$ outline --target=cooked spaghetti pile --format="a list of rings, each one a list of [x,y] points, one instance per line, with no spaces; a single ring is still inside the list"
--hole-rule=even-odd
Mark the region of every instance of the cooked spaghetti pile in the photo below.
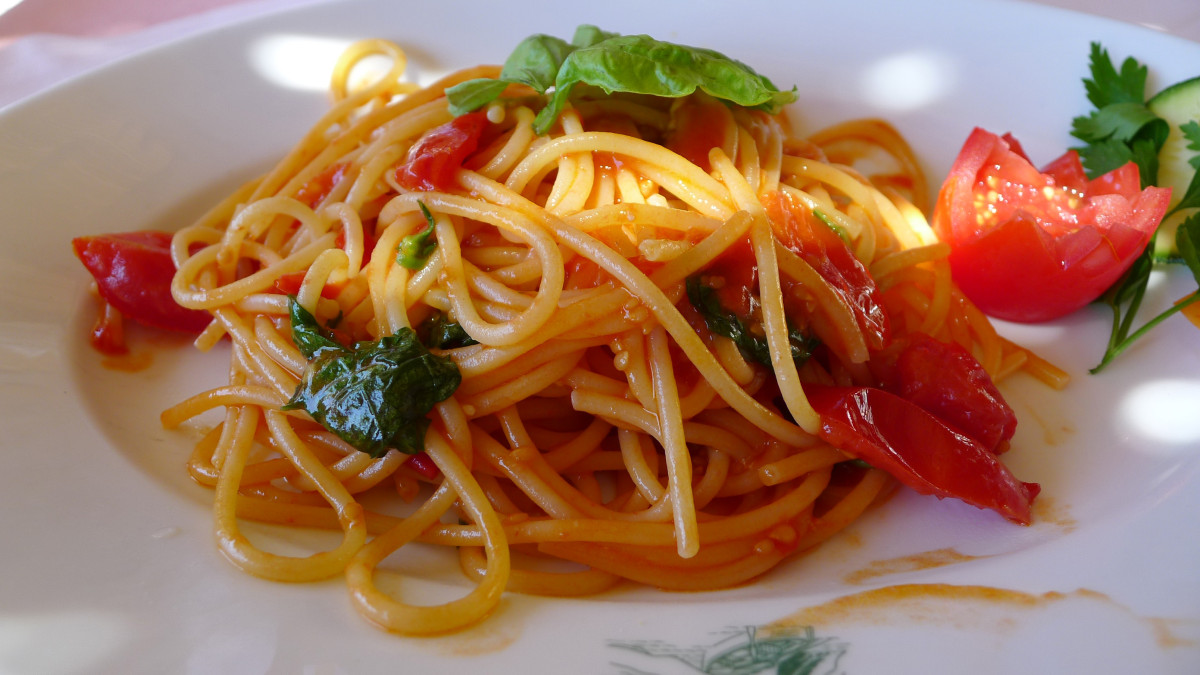
[[[162,414],[168,429],[216,408],[224,417],[197,445],[188,467],[196,480],[215,489],[216,538],[225,556],[248,573],[285,582],[345,576],[356,609],[389,630],[420,635],[457,629],[490,613],[504,591],[551,595],[596,594],[627,579],[667,589],[714,589],[747,582],[842,530],[889,490],[894,479],[848,445],[834,446],[813,392],[880,385],[899,352],[920,333],[970,352],[993,381],[1022,369],[1057,386],[1063,373],[1002,338],[953,286],[941,244],[925,223],[927,186],[911,150],[889,125],[875,120],[848,122],[804,139],[792,134],[785,116],[716,100],[703,92],[670,98],[578,88],[543,135],[534,130],[543,98],[517,83],[475,111],[453,116],[443,93],[451,85],[499,75],[497,67],[470,68],[423,88],[404,83],[405,54],[393,44],[371,40],[351,47],[336,68],[331,109],[279,163],[173,237],[175,300],[214,317],[195,344],[201,349],[230,346],[229,383],[181,402]],[[409,543],[456,547],[462,571],[477,583],[463,597],[439,606],[416,606],[375,584],[382,560]],[[342,530],[341,544],[303,558],[264,551],[239,532],[241,519]],[[350,83],[364,58],[390,58],[391,71],[359,86]]]

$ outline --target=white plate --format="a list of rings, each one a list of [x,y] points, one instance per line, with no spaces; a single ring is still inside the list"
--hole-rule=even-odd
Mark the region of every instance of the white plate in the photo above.
[[[1082,86],[1090,40],[1152,65],[1154,87],[1197,74],[1200,45],[1085,16],[1015,3],[712,2],[655,4],[644,0],[473,5],[456,0],[400,5],[380,0],[319,5],[253,21],[150,51],[8,109],[0,117],[0,423],[0,671],[7,673],[161,672],[280,673],[422,672],[753,673],[759,665],[778,672],[898,672],[1199,672],[1200,642],[1200,335],[1182,319],[1173,319],[1099,377],[1085,374],[1103,349],[1108,318],[1093,308],[1049,326],[1003,329],[1073,372],[1075,382],[1061,395],[1018,378],[1005,388],[1022,422],[1007,462],[1021,478],[1043,484],[1036,525],[1022,529],[970,507],[901,493],[834,542],[744,588],[697,595],[632,589],[583,600],[545,600],[510,594],[492,619],[461,634],[416,640],[384,634],[354,615],[341,582],[287,586],[250,578],[225,563],[212,544],[207,491],[193,485],[182,469],[191,438],[160,430],[160,408],[223,377],[223,356],[199,356],[179,340],[156,352],[150,368],[133,374],[106,369],[84,339],[93,311],[83,270],[70,254],[69,239],[80,234],[184,224],[233,185],[268,166],[325,108],[323,93],[302,87],[306,75],[324,79],[337,43],[378,35],[404,43],[421,78],[481,62],[500,62],[520,38],[537,31],[569,36],[578,22],[716,48],[801,91],[797,119],[805,128],[852,116],[881,115],[893,120],[913,142],[937,180],[974,124],[1017,134],[1036,161],[1049,160],[1070,144],[1069,121],[1087,108]],[[454,572],[437,572],[438,557],[404,553],[396,564],[412,574],[403,590],[420,598],[447,597],[467,587]],[[1188,290],[1185,278],[1157,279],[1152,300],[1160,305]]]

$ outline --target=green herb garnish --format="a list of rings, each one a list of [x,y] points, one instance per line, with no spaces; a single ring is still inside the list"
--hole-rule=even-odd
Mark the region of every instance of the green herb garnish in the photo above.
[[[1102,296],[1101,301],[1111,306],[1114,316],[1113,331],[1101,362],[1089,371],[1093,374],[1098,373],[1129,346],[1172,315],[1200,299],[1200,290],[1155,316],[1133,332],[1132,323],[1142,301],[1153,265],[1150,246],[1137,258],[1131,268],[1121,280]],[[1200,244],[1200,211],[1182,222],[1176,231],[1176,245],[1183,263],[1188,267],[1197,283],[1200,287],[1200,253],[1197,248]],[[1122,317],[1123,306],[1126,311]]]
[[[534,128],[538,134],[545,134],[565,107],[577,84],[593,85],[609,93],[620,92],[676,98],[686,96],[699,89],[714,97],[739,105],[773,112],[797,99],[796,90],[779,91],[771,81],[743,64],[715,51],[656,40],[646,35],[623,36],[603,31],[591,25],[579,26],[570,44],[554,36],[534,35],[521,42],[506,61],[498,79],[479,79],[467,81],[446,89],[451,112],[457,115],[472,111],[499,97],[508,84],[525,84],[549,99],[535,119]]]
[[[1193,208],[1200,208],[1200,121],[1194,120],[1180,125],[1180,130],[1187,143],[1186,147],[1197,154],[1191,157],[1188,161],[1194,171],[1192,178],[1184,194],[1178,203],[1168,212],[1167,217],[1181,210]]]
[[[459,323],[451,321],[446,315],[440,312],[436,312],[428,319],[421,324],[419,331],[424,343],[431,348],[446,350],[478,344]]]
[[[427,223],[427,227],[420,232],[404,237],[399,244],[397,252],[397,263],[406,268],[412,270],[421,269],[429,257],[437,247],[437,240],[433,235],[435,231],[435,224],[432,214],[423,202],[417,201],[418,205]]]
[[[773,366],[766,337],[752,331],[746,320],[727,310],[721,306],[714,289],[704,284],[697,275],[686,280],[686,292],[690,302],[704,319],[708,329],[714,333],[731,339],[745,358],[769,367]],[[819,341],[789,326],[788,338],[792,357],[798,366],[803,364],[811,355]]]
[[[1088,99],[1096,109],[1089,114],[1072,120],[1072,135],[1086,143],[1076,149],[1089,177],[1094,178],[1132,161],[1138,166],[1142,188],[1158,183],[1161,151],[1169,136],[1171,125],[1150,109],[1146,94],[1148,68],[1131,57],[1125,59],[1118,70],[1105,49],[1093,41],[1090,53],[1090,77],[1083,80]],[[1111,307],[1113,318],[1109,341],[1102,359],[1090,372],[1099,372],[1134,342],[1170,316],[1197,299],[1196,295],[1160,313],[1135,330],[1134,321],[1142,304],[1156,257],[1155,245],[1152,241],[1136,259],[1128,271],[1096,301]],[[1180,258],[1163,261],[1185,263],[1200,284],[1194,243],[1200,242],[1200,217],[1193,216],[1180,225],[1174,236]],[[1178,210],[1200,206],[1200,173],[1196,173],[1184,197],[1164,216],[1164,222]],[[1200,151],[1200,124],[1192,121],[1179,125],[1189,148]],[[1199,156],[1191,159],[1192,166],[1200,172]]]
[[[461,382],[461,376],[452,359],[431,354],[418,339],[414,330],[406,328],[373,342],[361,342],[351,347],[342,346],[293,298],[291,302],[293,341],[310,362],[296,391],[283,409],[304,409],[321,425],[357,449],[374,457],[381,457],[393,448],[411,455],[424,450],[424,437],[429,424],[427,415],[437,403],[450,397]]]
[[[1086,144],[1076,149],[1089,176],[1096,177],[1134,160],[1139,169],[1142,187],[1156,184],[1160,151],[1169,133],[1169,125],[1146,107],[1146,89],[1147,68],[1131,57],[1125,59],[1118,72],[1106,51],[1097,43],[1092,43],[1090,58],[1091,78],[1084,81],[1087,97],[1096,109],[1088,115],[1077,117],[1072,121],[1071,134]]]

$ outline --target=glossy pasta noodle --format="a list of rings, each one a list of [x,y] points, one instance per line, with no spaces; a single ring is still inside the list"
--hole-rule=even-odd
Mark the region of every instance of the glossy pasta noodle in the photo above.
[[[872,382],[873,338],[845,297],[787,243],[787,213],[818,212],[870,273],[896,335],[918,331],[968,347],[994,380],[1022,369],[1055,384],[1063,374],[1000,336],[950,282],[946,253],[925,222],[927,186],[912,152],[892,128],[877,120],[850,122],[804,139],[792,135],[785,117],[719,103],[699,93],[681,99],[583,94],[566,107],[548,135],[534,134],[535,100],[516,86],[473,118],[487,129],[448,185],[411,189],[401,174],[415,144],[454,123],[442,91],[455,83],[498,74],[496,67],[469,68],[422,89],[403,82],[405,54],[391,42],[366,41],[349,48],[333,74],[333,107],[279,163],[173,237],[175,300],[214,317],[195,344],[206,351],[229,339],[229,384],[184,400],[161,414],[168,429],[216,408],[224,416],[197,445],[188,466],[196,480],[213,488],[216,540],[231,563],[254,575],[283,582],[345,577],[354,606],[370,621],[401,634],[431,634],[462,628],[490,614],[505,591],[556,596],[593,594],[628,580],[667,589],[700,590],[743,584],[844,529],[891,488],[894,480],[821,440],[821,421],[806,397],[806,386]],[[462,382],[430,411],[421,454],[361,452],[296,406],[287,406],[311,365],[292,338],[291,296],[329,336],[364,344],[407,331],[425,337],[433,324],[456,329],[462,342],[430,351],[453,362]],[[382,560],[412,543],[456,547],[462,570],[476,585],[459,600],[419,607],[375,584]],[[724,269],[756,270],[748,331],[768,346],[769,369],[707,323],[687,289],[722,295]],[[341,530],[341,544],[299,558],[262,550],[240,532],[242,519]],[[372,54],[390,58],[391,72],[357,88],[348,84],[358,62]],[[423,232],[437,244],[412,269],[399,263],[395,253]],[[790,331],[797,326],[815,338],[811,357],[793,360]],[[851,165],[873,157],[880,171],[869,179]],[[390,495],[407,508],[367,510]]]

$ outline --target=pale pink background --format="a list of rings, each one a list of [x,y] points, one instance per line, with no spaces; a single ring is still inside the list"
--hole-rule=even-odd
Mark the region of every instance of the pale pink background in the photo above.
[[[249,17],[319,0],[24,0],[0,15],[0,108],[115,59],[164,42]],[[1138,24],[1200,43],[1200,0],[1028,0]],[[431,0],[396,0],[402,2]]]
[[[218,8],[251,3],[255,0],[25,0],[0,17],[0,40],[36,33],[51,33],[79,36],[110,36],[129,32]],[[1054,5],[1153,27],[1200,41],[1200,0],[1038,0],[1042,4]]]

